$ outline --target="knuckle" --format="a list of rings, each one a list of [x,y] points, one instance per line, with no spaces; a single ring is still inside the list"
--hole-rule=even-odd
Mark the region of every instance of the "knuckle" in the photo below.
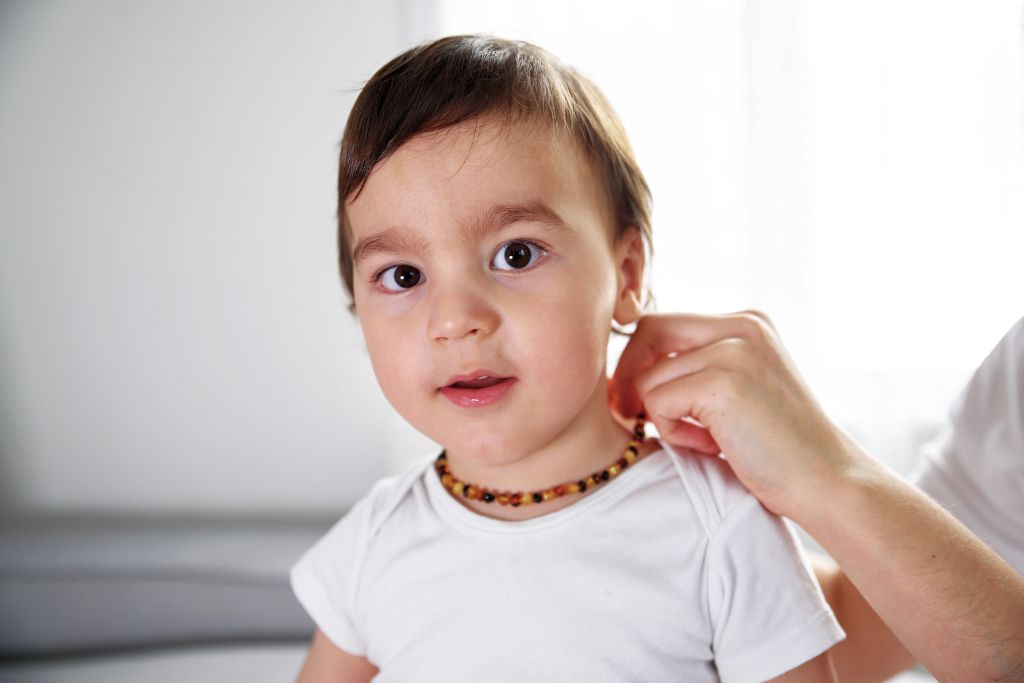
[[[759,310],[753,309],[738,313],[738,317],[743,321],[745,328],[745,332],[753,338],[767,338],[771,337],[774,329],[774,325],[768,315]]]
[[[770,317],[764,312],[759,309],[748,309],[741,312],[741,314],[754,319],[765,324],[770,324]]]

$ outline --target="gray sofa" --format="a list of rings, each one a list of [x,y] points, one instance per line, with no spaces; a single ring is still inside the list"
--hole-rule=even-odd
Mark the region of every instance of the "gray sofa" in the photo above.
[[[0,520],[0,682],[119,681],[293,681],[304,656],[314,626],[291,593],[287,577],[288,568],[341,514],[328,519],[297,519],[291,520],[82,517],[10,517]]]

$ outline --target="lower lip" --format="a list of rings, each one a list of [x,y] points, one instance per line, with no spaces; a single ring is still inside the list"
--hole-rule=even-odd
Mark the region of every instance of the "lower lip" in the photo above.
[[[517,381],[517,379],[509,377],[493,385],[477,389],[448,386],[440,389],[442,394],[457,406],[467,408],[478,408],[493,404],[502,399]]]

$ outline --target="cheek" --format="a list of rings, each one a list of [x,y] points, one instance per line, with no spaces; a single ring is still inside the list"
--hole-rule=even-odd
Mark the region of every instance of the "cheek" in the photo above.
[[[585,284],[575,283],[571,286],[552,287],[543,305],[536,307],[533,313],[533,326],[538,345],[542,349],[541,358],[547,372],[564,377],[567,381],[590,383],[605,367],[614,301],[614,282],[591,282]]]
[[[377,382],[388,401],[403,415],[408,412],[414,393],[412,386],[418,386],[421,379],[417,373],[423,369],[424,365],[415,355],[416,350],[402,335],[393,333],[388,327],[363,321],[363,333],[367,349]]]

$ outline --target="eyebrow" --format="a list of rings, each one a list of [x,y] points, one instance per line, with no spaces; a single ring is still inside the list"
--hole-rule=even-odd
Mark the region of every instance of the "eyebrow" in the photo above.
[[[515,223],[530,222],[555,231],[569,230],[568,226],[555,210],[540,201],[532,201],[518,204],[502,204],[491,207],[479,219],[468,226],[462,237],[464,242],[471,243],[482,239],[491,233],[499,231]],[[406,228],[400,227],[391,227],[376,232],[360,240],[353,250],[353,266],[357,267],[371,255],[385,253],[423,253],[429,250],[430,243]]]

